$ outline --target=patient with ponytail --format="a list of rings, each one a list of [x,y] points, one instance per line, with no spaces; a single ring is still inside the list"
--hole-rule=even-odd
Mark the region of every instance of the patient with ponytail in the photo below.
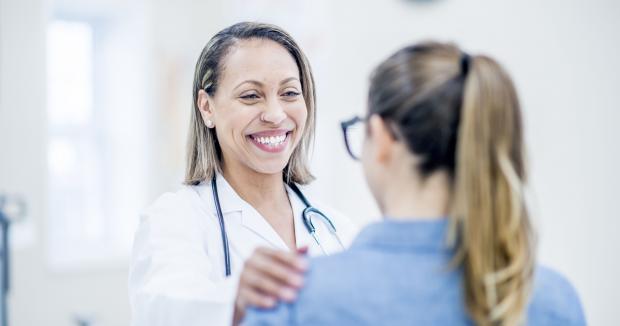
[[[305,281],[306,285],[294,303],[283,303],[271,310],[253,309],[243,322],[248,325],[586,325],[585,318],[578,295],[568,280],[556,272],[536,263],[536,239],[524,196],[527,177],[521,108],[514,85],[506,71],[493,59],[484,55],[469,55],[454,45],[432,42],[426,42],[403,48],[381,63],[371,75],[367,114],[341,123],[349,154],[362,164],[367,182],[383,216],[383,220],[368,226],[361,232],[348,251],[336,255],[313,259]],[[355,138],[355,130],[362,130],[363,138]]]

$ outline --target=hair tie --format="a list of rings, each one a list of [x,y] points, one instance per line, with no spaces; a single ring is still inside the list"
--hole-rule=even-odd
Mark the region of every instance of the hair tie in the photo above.
[[[471,58],[467,53],[463,52],[461,56],[460,63],[461,72],[461,76],[466,77],[469,71],[470,66],[470,62]]]

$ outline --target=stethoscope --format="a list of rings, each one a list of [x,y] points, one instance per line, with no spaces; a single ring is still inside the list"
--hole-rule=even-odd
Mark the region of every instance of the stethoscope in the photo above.
[[[313,238],[325,255],[327,255],[327,253],[318,239],[315,227],[312,220],[313,216],[317,216],[321,218],[328,229],[344,250],[344,246],[339,236],[338,236],[336,228],[330,219],[326,215],[316,208],[312,206],[297,186],[292,182],[287,184],[304,204],[305,208],[302,213],[302,219],[306,229]],[[225,272],[226,277],[231,275],[230,250],[222,211],[217,189],[216,176],[214,175],[211,182],[212,192],[220,228],[224,254]]]

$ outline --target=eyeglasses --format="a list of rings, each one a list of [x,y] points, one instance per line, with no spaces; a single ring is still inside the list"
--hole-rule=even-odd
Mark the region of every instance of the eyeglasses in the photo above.
[[[361,118],[358,116],[354,117],[354,118],[341,122],[341,126],[346,147],[349,154],[354,160],[359,160],[361,156],[363,144],[366,132],[366,118]]]

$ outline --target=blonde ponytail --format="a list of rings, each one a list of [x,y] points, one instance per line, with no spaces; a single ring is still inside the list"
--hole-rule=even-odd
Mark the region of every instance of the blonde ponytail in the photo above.
[[[477,56],[470,59],[470,69],[464,84],[461,114],[457,140],[455,163],[453,219],[453,239],[458,239],[455,263],[463,267],[465,301],[471,316],[478,325],[515,325],[524,323],[535,263],[533,237],[523,192],[525,177],[520,109],[515,89],[509,77],[495,61],[485,56]]]
[[[463,270],[464,300],[471,317],[478,325],[514,325],[523,323],[532,283],[535,258],[533,233],[525,203],[523,189],[526,177],[524,156],[521,114],[516,91],[508,75],[493,59],[483,56],[468,57],[456,45],[434,42],[423,42],[399,50],[376,68],[371,77],[369,93],[369,114],[377,114],[394,126],[397,135],[420,160],[416,168],[422,179],[439,170],[447,171],[452,178],[452,199],[451,228],[447,238],[456,249],[453,264]]]

